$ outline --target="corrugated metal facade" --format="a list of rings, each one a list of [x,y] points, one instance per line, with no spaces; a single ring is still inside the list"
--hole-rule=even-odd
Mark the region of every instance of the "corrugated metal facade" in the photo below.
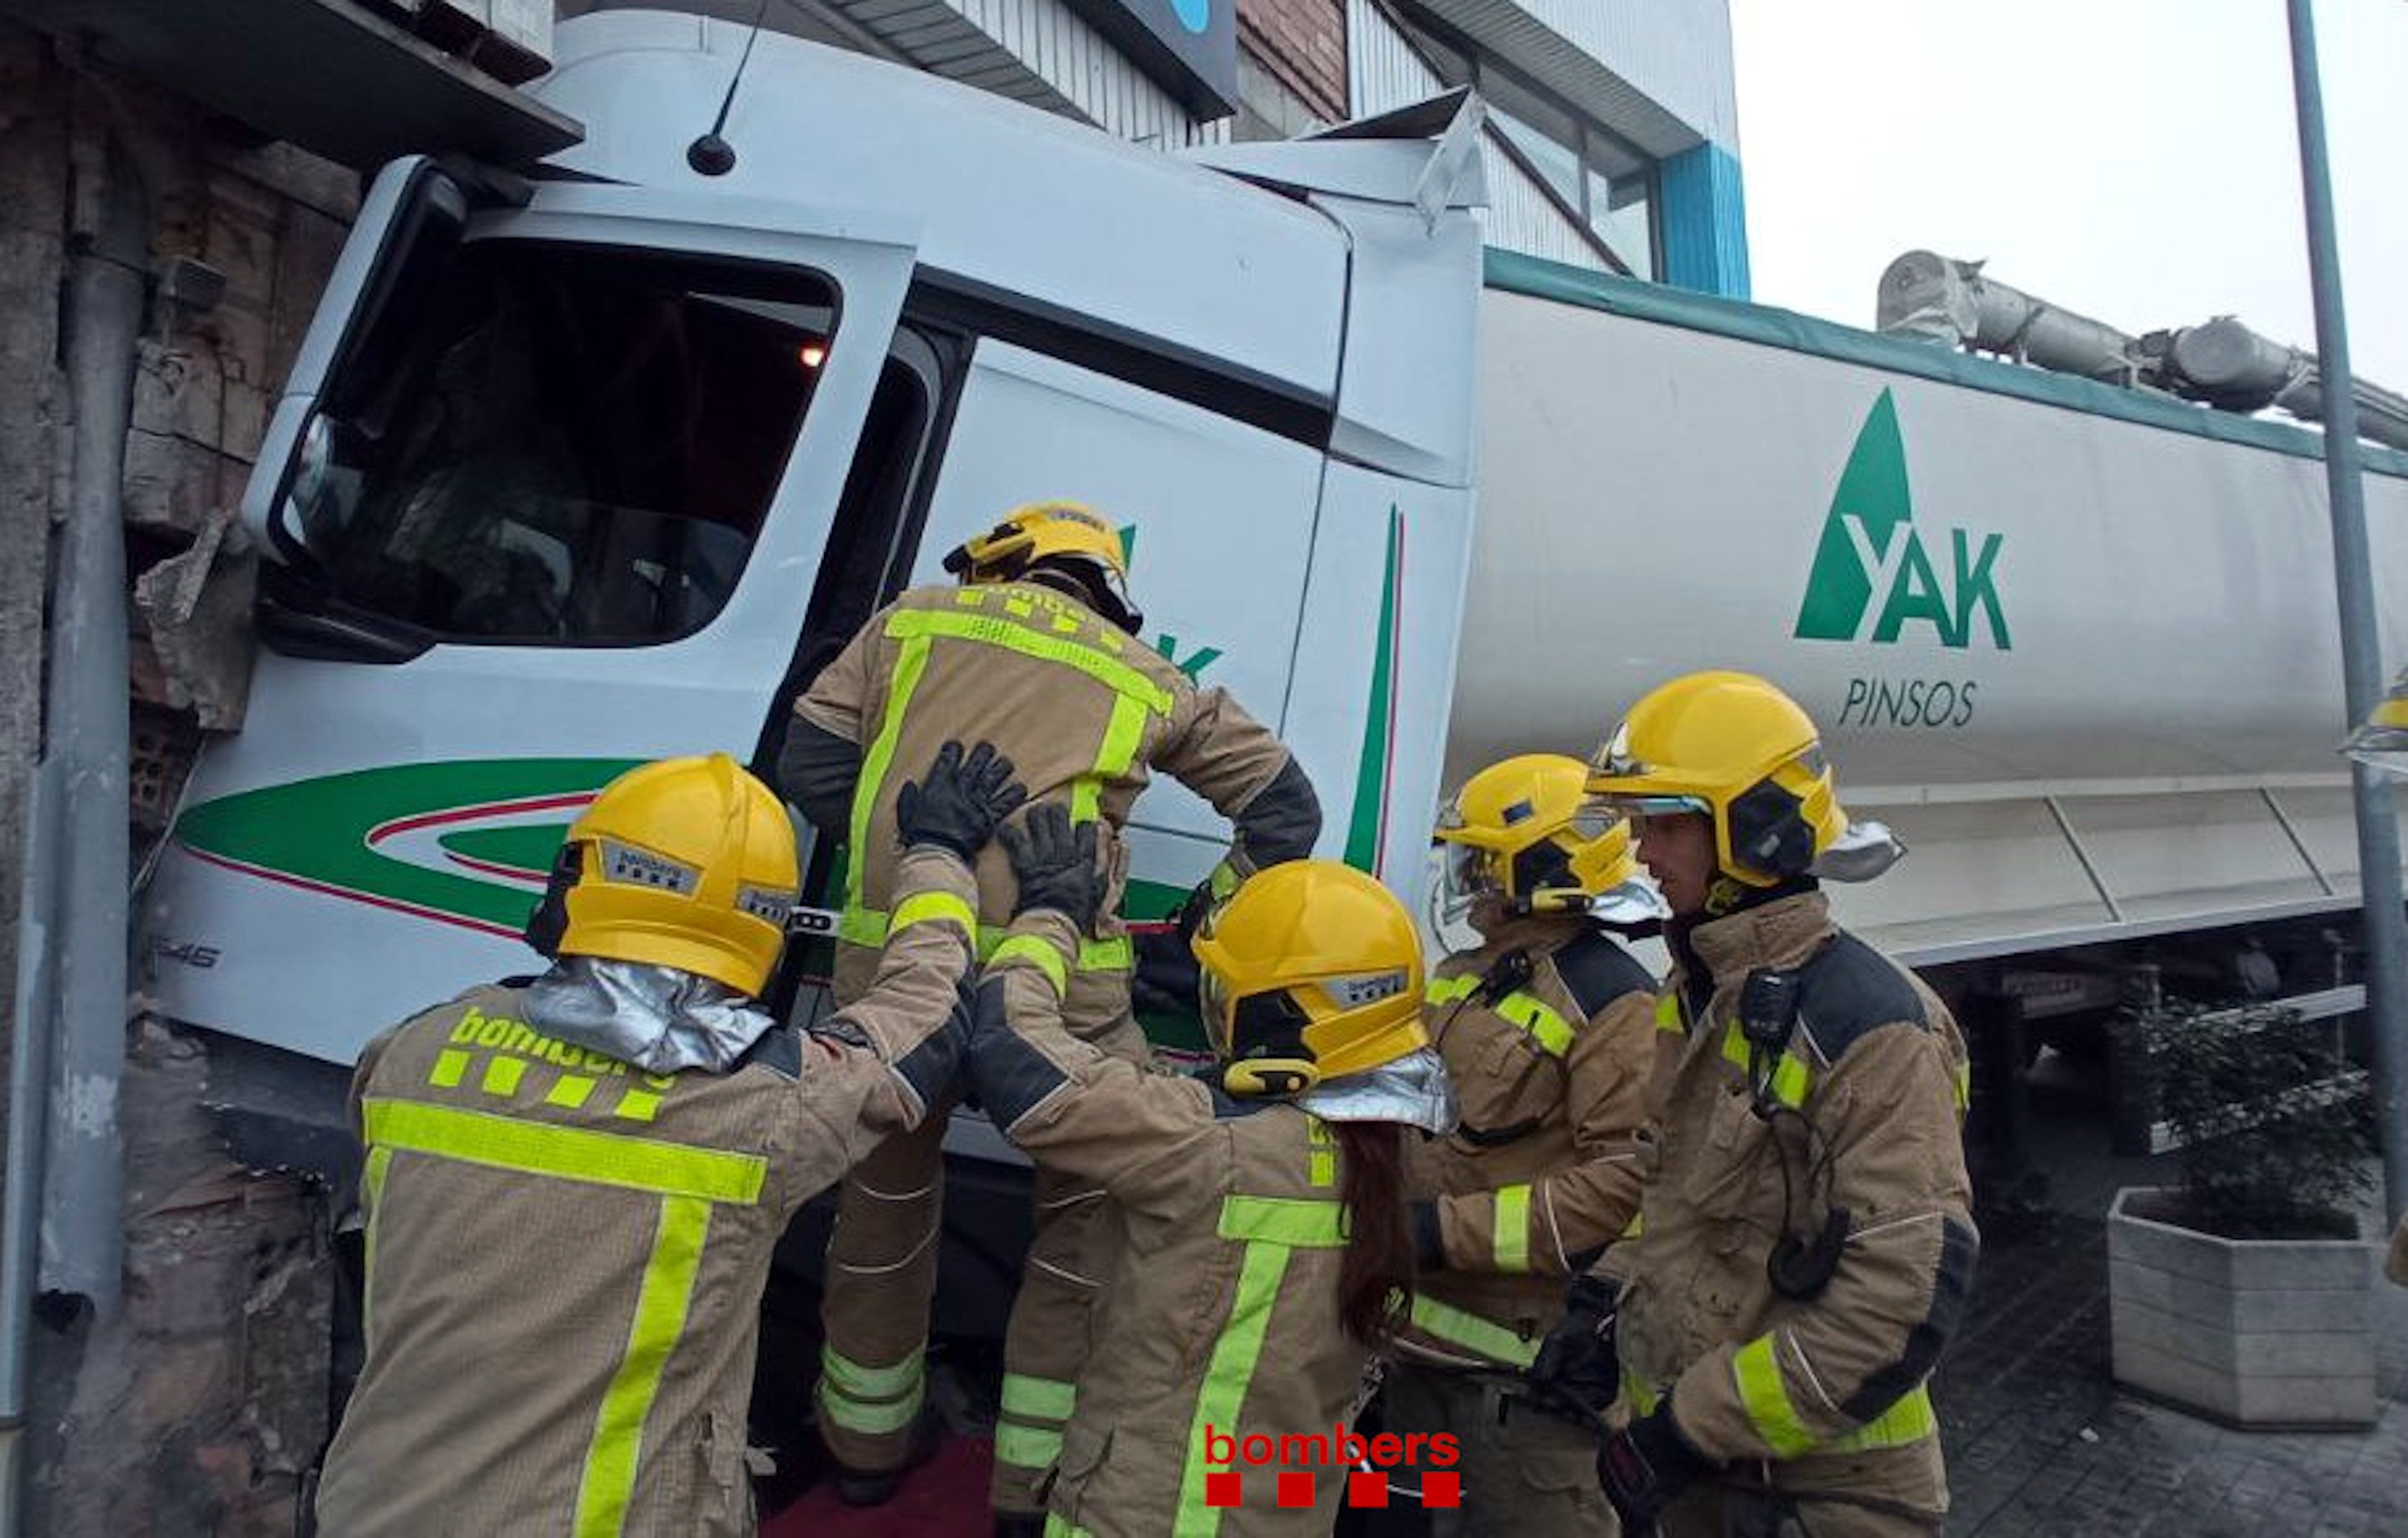
[[[1489,136],[1482,146],[1491,204],[1482,214],[1488,245],[1601,270],[1609,267],[1581,229]],[[1369,115],[1409,105],[1443,91],[1448,86],[1371,0],[1348,0],[1348,52],[1353,113]]]
[[[1512,0],[1512,7],[1526,12],[1589,55],[1605,62],[1624,80],[1702,137],[1736,152],[1738,133],[1728,0]]]
[[[1563,213],[1532,179],[1492,142],[1483,145],[1491,201],[1483,217],[1488,245],[1597,270],[1612,270],[1593,244],[1582,235],[1579,223]]]
[[[1409,20],[1424,16],[1473,41],[1482,57],[1498,61],[1613,130],[1617,136],[1659,159],[1699,143],[1701,132],[1626,79],[1606,58],[1592,53],[1514,0],[1399,0],[1398,7]]]
[[[1177,98],[1152,80],[1062,0],[824,0],[827,5],[914,64],[939,74],[1094,123],[1119,137],[1173,148],[1228,140],[1228,122],[1198,124]]]
[[[1447,88],[1444,83],[1370,0],[1348,0],[1348,44],[1351,110],[1356,115],[1369,115],[1425,99]]]

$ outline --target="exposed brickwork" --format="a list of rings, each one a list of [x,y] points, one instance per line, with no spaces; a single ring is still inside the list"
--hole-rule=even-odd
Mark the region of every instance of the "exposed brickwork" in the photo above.
[[[31,1529],[59,1538],[172,1538],[192,1534],[290,1534],[298,1489],[326,1436],[327,1367],[335,1283],[322,1199],[288,1178],[248,1171],[229,1159],[206,1111],[207,1061],[197,1042],[148,1019],[134,1028],[120,1099],[125,1143],[126,1280],[122,1308],[112,1319],[80,1318],[65,1329],[36,1325]]]
[[[66,261],[117,187],[137,185],[150,221],[148,264],[155,276],[179,256],[206,262],[225,279],[221,301],[206,309],[154,296],[141,340],[122,477],[130,579],[215,552],[262,437],[270,401],[293,358],[357,200],[357,178],[279,145],[261,147],[171,93],[103,70],[79,70],[49,37],[0,20],[0,948],[17,937],[26,772],[38,751],[50,525],[68,502],[70,398],[58,373]],[[332,1278],[323,1199],[294,1181],[235,1164],[204,1109],[208,1064],[200,1042],[147,1021],[132,1031],[116,1117],[124,1136],[122,1304],[106,1316],[47,1317],[34,1331],[28,1531],[56,1535],[285,1534],[294,1531],[296,1491],[325,1434]],[[135,610],[136,853],[161,832],[198,735],[194,702],[223,727],[239,689],[193,686],[194,662],[247,668],[248,647],[212,653],[186,638],[162,660],[144,630],[156,604]]]
[[[1240,46],[1312,113],[1328,122],[1342,121],[1349,113],[1344,0],[1240,0],[1238,15]]]
[[[63,89],[47,65],[47,50],[32,33],[0,22],[0,977],[16,979],[27,798],[39,740],[47,541],[66,407],[58,367],[58,310],[66,192],[65,111]],[[0,1070],[18,1034],[15,989],[0,991]]]

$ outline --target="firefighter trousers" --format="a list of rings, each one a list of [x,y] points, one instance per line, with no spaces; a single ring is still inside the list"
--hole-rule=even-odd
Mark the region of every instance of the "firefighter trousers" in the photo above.
[[[823,1369],[815,1396],[821,1434],[836,1462],[854,1472],[882,1473],[909,1462],[924,1397],[924,1352],[942,1225],[942,1141],[948,1117],[935,1113],[915,1129],[882,1143],[843,1182],[824,1267]],[[1088,1314],[1110,1274],[1116,1226],[1100,1187],[1054,1176],[1039,1167],[1036,1181],[1035,1231],[1007,1331],[994,1492],[998,1512],[1040,1513],[1039,1487],[1053,1464],[1088,1347]],[[1142,1063],[1150,1051],[1130,1013],[1125,972],[1083,971],[1074,974],[1064,1013],[1073,1032],[1109,1051]],[[840,957],[838,997],[848,979]]]
[[[1383,1430],[1453,1433],[1458,1442],[1459,1507],[1427,1511],[1432,1538],[1614,1538],[1619,1526],[1597,1482],[1598,1434],[1538,1409],[1502,1375],[1453,1371],[1398,1361],[1383,1376]]]
[[[1663,1513],[1660,1524],[1663,1538],[1941,1538],[1945,1514],[1928,1509],[1935,1490],[1945,1491],[1936,1438],[1927,1446],[1907,1446],[1853,1455],[1820,1455],[1771,1467],[1776,1474],[1770,1486],[1742,1476],[1758,1465],[1734,1465],[1724,1478],[1695,1486]]]

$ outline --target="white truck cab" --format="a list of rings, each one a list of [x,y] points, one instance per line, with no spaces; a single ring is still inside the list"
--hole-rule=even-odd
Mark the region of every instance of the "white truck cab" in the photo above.
[[[765,33],[737,79],[747,29],[691,16],[611,11],[565,24],[543,99],[587,123],[588,140],[524,178],[413,158],[378,177],[276,411],[243,510],[266,550],[251,713],[197,769],[146,910],[156,991],[175,1018],[338,1064],[380,1028],[464,985],[527,969],[518,934],[566,826],[603,783],[640,759],[721,749],[766,769],[795,693],[887,597],[939,574],[939,554],[1017,502],[1070,496],[1122,521],[1151,643],[1201,682],[1225,685],[1290,741],[1328,812],[1323,852],[1417,880],[1439,779],[1469,543],[1479,180],[1463,102],[1312,141],[1201,151],[1189,165],[928,76]],[[1213,864],[1227,830],[1200,800],[1165,784],[1137,809],[1132,914],[1156,917]],[[711,126],[730,86],[727,166],[688,150]]]

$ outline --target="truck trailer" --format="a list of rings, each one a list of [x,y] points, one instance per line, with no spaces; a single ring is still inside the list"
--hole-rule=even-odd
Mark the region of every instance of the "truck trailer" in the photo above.
[[[2359,1010],[2355,869],[2321,440],[2309,430],[1483,248],[1476,101],[1459,96],[1300,140],[1159,152],[911,70],[695,15],[609,11],[566,22],[538,98],[584,123],[585,141],[532,168],[409,158],[377,177],[273,416],[242,512],[263,555],[247,722],[203,754],[141,904],[144,987],[167,1015],[273,1069],[280,1115],[338,1124],[344,1069],[374,1032],[472,984],[528,969],[519,934],[568,822],[602,783],[642,759],[721,749],[767,769],[796,693],[878,606],[1013,504],[1069,496],[1120,523],[1151,646],[1277,726],[1317,785],[1326,815],[1320,852],[1376,872],[1418,908],[1442,789],[1505,754],[1592,751],[1632,698],[1674,673],[1731,666],[1771,677],[1815,714],[1851,813],[1885,822],[1912,854],[1883,880],[1834,893],[1842,919],[1922,970],[1986,1042],[1980,1076],[2013,1075],[2042,1039],[2085,1053],[2136,970],[2202,999],[2286,996],[2329,1018]],[[1136,807],[1129,916],[1158,920],[1212,867],[1227,830],[1182,787],[1157,785]],[[2408,454],[2368,448],[2370,520],[2387,650],[2398,652],[2408,581]],[[939,1331],[1000,1330],[1001,1289],[953,1286],[960,1265],[1010,1265],[1009,1225],[949,1249]],[[1008,1151],[968,1113],[953,1128],[958,1179],[1010,1184]],[[814,947],[800,944],[781,1001],[818,1008]],[[840,856],[797,827],[824,902]],[[1195,1045],[1192,1022],[1158,1021],[1166,1046]]]

